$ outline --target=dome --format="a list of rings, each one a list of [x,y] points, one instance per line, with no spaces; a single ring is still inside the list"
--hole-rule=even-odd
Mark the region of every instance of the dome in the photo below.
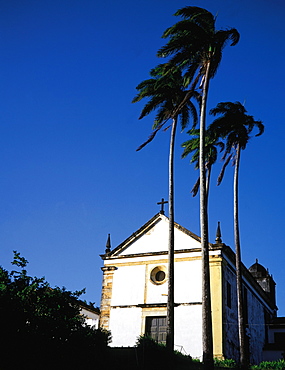
[[[257,258],[255,263],[249,268],[249,270],[253,276],[258,277],[267,277],[268,275],[268,273],[266,269],[260,263],[259,265]]]

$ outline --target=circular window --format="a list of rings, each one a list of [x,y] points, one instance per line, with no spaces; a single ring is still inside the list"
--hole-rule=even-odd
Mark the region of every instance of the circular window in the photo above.
[[[163,284],[166,280],[166,270],[165,266],[156,266],[151,272],[150,277],[152,282],[156,284]]]

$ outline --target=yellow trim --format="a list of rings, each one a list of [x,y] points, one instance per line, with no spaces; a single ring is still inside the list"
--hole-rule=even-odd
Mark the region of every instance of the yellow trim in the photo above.
[[[166,264],[168,263],[168,259],[166,257],[165,259],[151,260],[144,261],[130,262],[120,263],[122,262],[114,262],[116,261],[112,260],[112,266],[120,267],[129,266],[141,265],[160,264]],[[174,261],[175,262],[181,262],[197,260],[201,260],[201,256],[198,256],[194,257],[175,258]],[[210,259],[214,258],[212,257],[214,256],[210,256]],[[105,267],[109,265],[105,263]]]
[[[210,267],[210,275],[211,295],[212,313],[213,335],[213,347],[214,357],[222,359],[223,357],[223,328],[222,324],[223,312],[223,302],[222,279],[222,258],[216,256],[211,260]]]
[[[152,269],[150,273],[150,278],[149,280],[152,284],[157,285],[161,285],[165,283],[168,277],[167,276],[167,267],[164,265],[160,265],[153,268]],[[164,272],[165,275],[163,280],[161,281],[157,281],[156,278],[156,274],[160,271]]]
[[[146,303],[147,302],[148,290],[147,291],[148,285],[149,270],[149,266],[147,264],[145,267],[145,278],[144,293],[144,303]]]

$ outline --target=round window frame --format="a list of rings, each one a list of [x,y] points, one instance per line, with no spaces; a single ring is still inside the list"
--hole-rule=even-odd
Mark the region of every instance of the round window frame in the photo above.
[[[150,279],[153,284],[157,285],[161,285],[165,283],[167,279],[167,274],[166,267],[164,266],[155,266],[157,267],[153,268],[150,274]],[[163,272],[165,275],[164,279],[160,281],[156,279],[156,275],[160,272]]]

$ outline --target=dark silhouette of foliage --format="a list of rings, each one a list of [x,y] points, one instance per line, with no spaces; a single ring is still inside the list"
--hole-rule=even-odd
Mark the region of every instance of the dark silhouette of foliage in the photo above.
[[[55,369],[72,367],[78,365],[90,368],[99,362],[110,338],[109,333],[100,330],[96,330],[85,324],[84,318],[80,314],[80,307],[78,298],[84,291],[78,291],[73,293],[63,288],[56,287],[52,289],[45,278],[29,277],[25,268],[28,262],[15,251],[13,264],[21,269],[9,272],[0,267],[0,327],[2,339],[2,354],[1,359],[3,368],[9,368],[13,369],[19,366],[23,369],[34,369],[49,367]]]
[[[157,342],[153,339],[146,335],[144,335],[139,337],[136,344],[137,356],[140,367],[140,369],[154,370],[159,368],[170,369],[198,369],[199,367],[198,363],[193,362],[191,356],[184,355],[177,351],[169,351],[167,347],[163,344]]]

